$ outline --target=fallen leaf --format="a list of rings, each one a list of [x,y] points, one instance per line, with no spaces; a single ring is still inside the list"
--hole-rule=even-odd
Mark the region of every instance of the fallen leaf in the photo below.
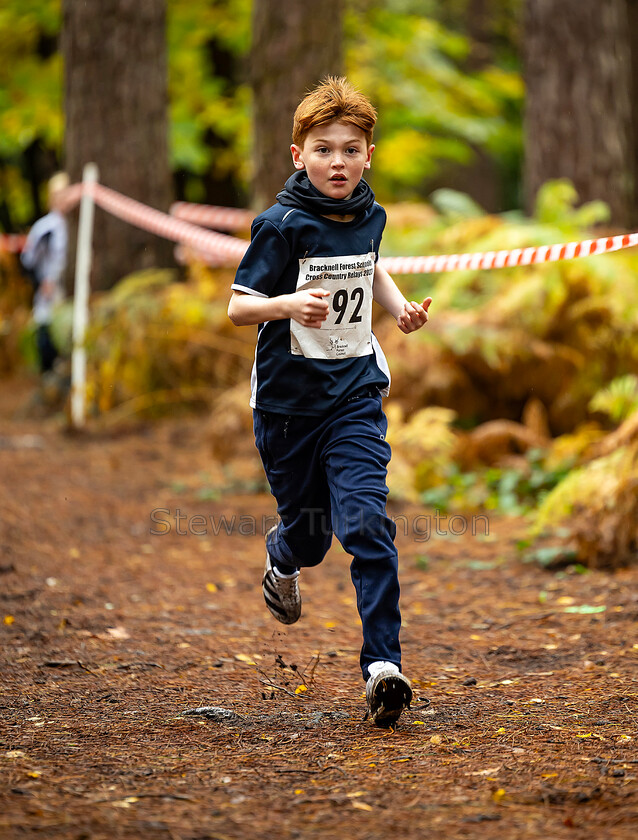
[[[99,638],[106,639],[115,639],[122,640],[129,639],[130,635],[124,627],[120,625],[117,626],[106,628],[105,632],[97,635]]]
[[[371,811],[374,809],[370,805],[364,802],[358,801],[352,801],[352,807],[360,810],[367,811]]]
[[[13,624],[15,620],[14,616],[10,615],[6,615],[5,617],[4,615],[3,623],[6,625],[11,625]]]
[[[295,690],[295,694],[297,695],[307,691],[307,686],[302,684],[298,686]]]
[[[499,803],[506,797],[506,791],[502,788],[500,788],[492,793],[492,799],[495,803]]]
[[[235,657],[236,660],[243,662],[247,664],[254,665],[256,664],[254,660],[249,656],[245,654],[236,654]]]
[[[211,582],[206,584],[206,588],[208,592],[213,593],[217,592],[218,591],[218,587],[213,583]]]
[[[129,796],[122,800],[116,801],[109,803],[114,807],[122,808],[126,809],[131,807],[131,804],[138,802],[138,798],[133,796]]]

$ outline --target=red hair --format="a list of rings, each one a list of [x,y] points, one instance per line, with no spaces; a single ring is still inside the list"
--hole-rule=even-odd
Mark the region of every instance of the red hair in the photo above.
[[[314,127],[335,121],[340,121],[354,126],[364,132],[368,147],[372,142],[373,131],[377,116],[376,111],[368,99],[343,77],[329,76],[303,98],[295,112],[293,126],[292,140],[295,145],[302,147],[307,135]]]

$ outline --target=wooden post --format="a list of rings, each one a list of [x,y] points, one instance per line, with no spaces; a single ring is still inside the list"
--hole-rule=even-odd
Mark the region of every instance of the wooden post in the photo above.
[[[98,181],[98,169],[95,163],[87,163],[83,170],[83,190],[80,206],[74,291],[73,320],[73,338],[71,384],[71,422],[73,427],[77,429],[84,427],[86,415],[86,362],[85,335],[88,322],[88,309],[89,289],[92,249],[92,238],[94,214],[94,199],[91,187]]]

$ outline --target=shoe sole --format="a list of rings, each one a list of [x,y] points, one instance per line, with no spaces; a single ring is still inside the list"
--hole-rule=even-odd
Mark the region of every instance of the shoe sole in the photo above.
[[[400,676],[391,675],[381,679],[373,692],[373,700],[369,714],[375,725],[382,727],[388,727],[396,723],[403,711],[409,708],[412,698],[412,691],[406,680]]]

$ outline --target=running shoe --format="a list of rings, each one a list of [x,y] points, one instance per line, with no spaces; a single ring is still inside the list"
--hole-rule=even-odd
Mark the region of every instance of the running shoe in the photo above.
[[[389,727],[395,724],[404,710],[409,708],[412,698],[412,690],[409,682],[406,677],[401,674],[396,666],[388,664],[385,668],[370,676],[366,684],[366,691],[367,709],[366,718],[370,717],[377,726],[384,727]]]
[[[282,576],[274,569],[270,555],[267,549],[265,568],[262,583],[262,589],[267,608],[278,621],[287,625],[297,622],[301,614],[301,597],[299,589],[299,570],[288,576]],[[273,528],[268,532],[267,536],[275,529]]]

